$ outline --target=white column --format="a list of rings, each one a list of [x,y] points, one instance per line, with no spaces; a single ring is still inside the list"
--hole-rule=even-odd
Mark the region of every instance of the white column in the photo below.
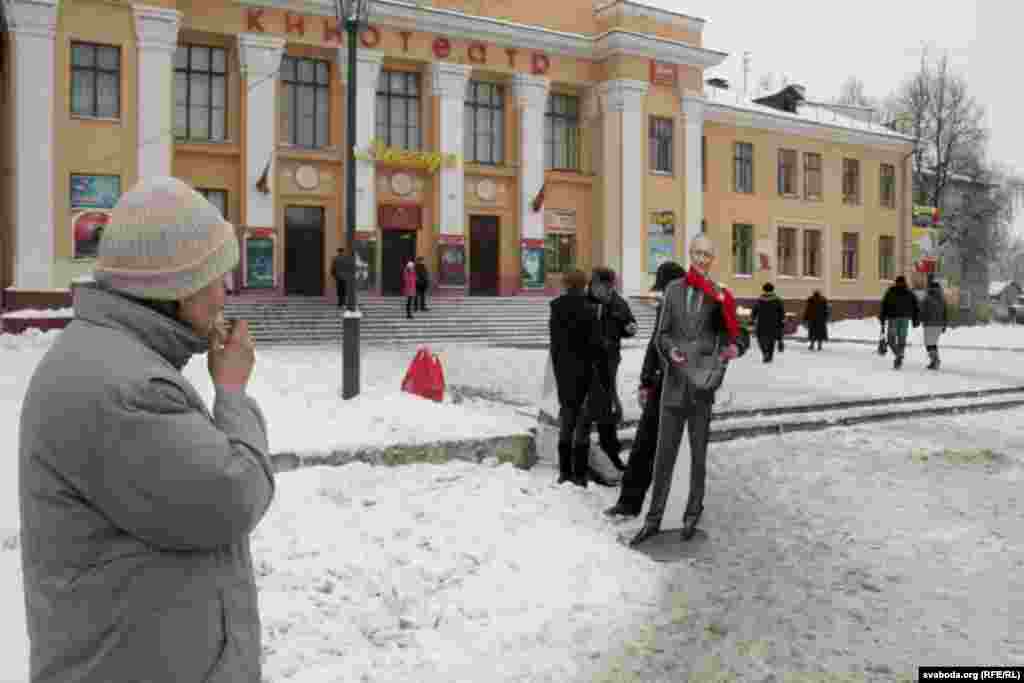
[[[269,193],[265,195],[256,189],[256,185],[268,163],[272,160],[278,139],[276,87],[281,60],[286,43],[285,39],[266,36],[262,34],[244,33],[238,36],[240,62],[247,115],[245,133],[246,156],[245,181],[245,222],[247,226],[262,227],[275,226],[274,199],[275,170],[272,163],[267,178]]]
[[[472,70],[470,66],[451,63],[435,62],[431,67],[433,93],[439,97],[440,113],[439,130],[440,134],[439,151],[442,155],[455,154],[461,160],[464,150],[465,100],[468,80]],[[465,200],[464,195],[465,180],[464,169],[461,165],[453,168],[444,166],[440,169],[440,206],[439,216],[441,235],[464,235]]]
[[[543,212],[533,212],[532,205],[545,180],[544,132],[545,114],[551,80],[543,77],[517,73],[512,76],[513,91],[519,110],[519,194],[521,239],[545,239]]]
[[[357,49],[356,80],[356,121],[355,146],[358,151],[366,151],[376,134],[376,92],[381,70],[383,56],[380,52],[361,48]],[[377,229],[375,162],[371,159],[362,160],[356,159],[356,229],[361,232],[366,231],[371,232]],[[339,73],[343,83],[347,83],[347,47],[340,47],[338,53]],[[346,88],[345,97],[349,96]]]
[[[645,282],[642,235],[647,225],[647,218],[644,214],[644,191],[643,146],[645,142],[644,101],[649,85],[644,81],[621,79],[602,83],[599,88],[605,114],[604,128],[618,129],[620,137],[620,168],[604,168],[614,179],[605,189],[618,194],[618,214],[605,217],[605,230],[618,230],[621,237],[621,252],[617,255],[605,254],[609,261],[618,256],[618,264],[610,263],[604,264],[619,270],[623,294],[628,295],[642,294]]]
[[[22,289],[49,289],[55,284],[51,281],[54,256],[54,176],[53,144],[55,75],[55,38],[59,0],[4,0],[4,10],[8,28],[12,35],[14,70],[13,120],[15,153],[14,162],[14,287]]]
[[[168,176],[172,174],[173,106],[173,62],[181,16],[177,10],[139,5],[133,5],[138,56],[137,88],[138,128],[138,177],[142,179],[155,176]]]
[[[704,112],[704,101],[700,94],[693,92],[686,92],[681,96],[681,101],[684,118],[684,141],[685,219],[686,241],[684,247],[684,264],[689,268],[689,252],[691,243],[701,232],[701,225],[704,218],[702,164],[701,158]],[[723,245],[717,245],[718,251],[722,253]]]

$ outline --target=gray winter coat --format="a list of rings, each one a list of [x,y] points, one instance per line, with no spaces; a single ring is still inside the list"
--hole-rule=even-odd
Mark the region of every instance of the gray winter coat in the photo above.
[[[141,305],[90,285],[75,289],[75,318],[40,362],[29,384],[21,415],[19,451],[22,556],[32,683],[258,683],[261,679],[260,621],[248,537],[267,509],[275,492],[264,419],[254,400],[241,393],[217,393],[212,415],[181,372],[191,355],[205,352],[208,344],[183,325]]]

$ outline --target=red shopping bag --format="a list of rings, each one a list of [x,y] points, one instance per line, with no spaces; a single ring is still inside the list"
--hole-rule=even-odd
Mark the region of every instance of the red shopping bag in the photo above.
[[[444,390],[444,377],[442,365],[437,355],[431,353],[429,347],[421,347],[412,361],[402,382],[401,390],[408,393],[439,402],[443,400]]]

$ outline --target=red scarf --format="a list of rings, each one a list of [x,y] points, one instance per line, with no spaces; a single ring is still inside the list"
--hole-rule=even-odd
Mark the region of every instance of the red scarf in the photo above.
[[[723,287],[721,291],[715,288],[712,282],[692,266],[686,276],[687,285],[702,291],[709,297],[720,304],[727,333],[730,343],[734,343],[739,335],[739,325],[737,319],[736,302],[730,290]]]

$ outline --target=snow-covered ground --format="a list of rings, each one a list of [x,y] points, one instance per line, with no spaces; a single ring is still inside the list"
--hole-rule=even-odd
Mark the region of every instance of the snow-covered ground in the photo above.
[[[979,348],[989,347],[1016,348],[1024,350],[1024,325],[994,323],[989,325],[970,327],[952,327],[940,337],[940,346],[945,345]],[[877,318],[866,319],[838,321],[829,325],[829,336],[838,339],[879,340],[880,326]],[[911,329],[909,341],[916,346],[922,344],[922,328]],[[806,335],[806,328],[802,327],[799,334]]]
[[[421,681],[581,681],[616,663],[601,652],[623,653],[615,644],[630,641],[628,651],[646,653],[644,624],[676,619],[701,601],[739,638],[770,641],[789,668],[843,662],[806,635],[828,625],[835,650],[874,651],[863,624],[898,649],[878,651],[882,662],[937,661],[947,643],[955,660],[980,664],[999,645],[1017,664],[1024,660],[1024,647],[1001,626],[1012,618],[987,597],[980,603],[996,616],[977,616],[961,601],[976,588],[998,586],[1005,606],[1020,598],[1022,585],[998,574],[1021,557],[1020,514],[1011,484],[1019,487],[1023,432],[1024,410],[1004,413],[712,445],[706,523],[713,542],[701,563],[665,567],[623,548],[600,510],[614,501],[614,489],[554,487],[550,470],[456,464],[385,469],[362,465],[304,470],[279,476],[278,498],[254,537],[265,632],[267,675],[273,683],[334,680]],[[476,399],[438,404],[402,395],[397,388],[416,349],[370,349],[363,355],[363,396],[350,403],[338,399],[342,363],[338,349],[260,349],[251,392],[267,412],[273,451],[326,451],[365,443],[392,444],[521,432],[535,423],[512,404],[537,405],[546,351],[439,346],[449,385],[473,387],[506,402]],[[751,353],[731,368],[717,408],[809,402],[866,395],[900,395],[1024,384],[1024,364],[1012,353],[948,350],[940,374],[923,370],[924,359],[912,358],[900,373],[866,346],[834,344],[815,354],[794,342],[769,366]],[[6,606],[0,628],[9,655],[0,682],[25,682],[25,634],[17,544],[16,438],[21,399],[31,372],[58,332],[0,336],[0,430],[9,436],[0,457],[0,600]],[[913,448],[940,449],[946,442],[1008,453],[996,473],[907,460]],[[904,582],[883,586],[887,609],[875,608],[876,593],[847,595],[843,571],[872,572],[877,583],[885,562],[896,562]],[[671,647],[700,662],[703,623],[683,620]],[[629,415],[643,350],[625,351],[620,389]],[[744,613],[748,589],[771,606],[770,621],[730,622]],[[194,359],[185,372],[206,398],[213,398],[203,359]],[[934,586],[949,583],[952,597],[932,598],[915,582],[914,563]],[[989,553],[989,530],[999,528],[1004,555]],[[898,633],[920,627],[927,630],[897,643]],[[638,680],[683,680],[677,674],[660,679],[649,670]],[[659,655],[652,651],[641,658],[653,667]],[[947,621],[970,636],[941,629]]]

